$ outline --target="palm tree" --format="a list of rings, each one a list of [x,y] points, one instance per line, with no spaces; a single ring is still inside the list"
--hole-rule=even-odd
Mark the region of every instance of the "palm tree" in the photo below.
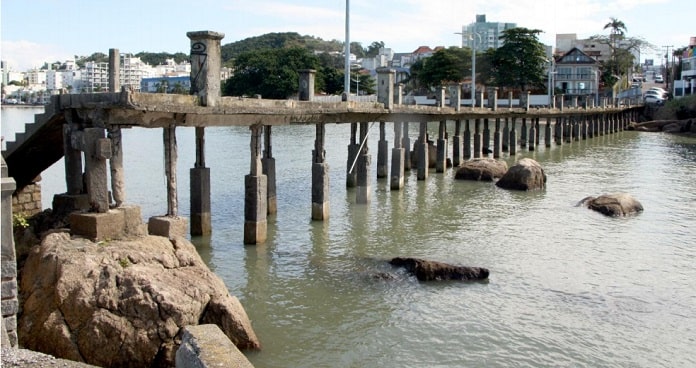
[[[624,34],[627,30],[625,23],[614,17],[610,17],[610,21],[605,25],[603,29],[610,28],[610,42],[612,54],[612,60],[616,66],[616,50],[618,47],[618,41],[623,38]],[[619,71],[617,69],[616,74],[619,75]]]

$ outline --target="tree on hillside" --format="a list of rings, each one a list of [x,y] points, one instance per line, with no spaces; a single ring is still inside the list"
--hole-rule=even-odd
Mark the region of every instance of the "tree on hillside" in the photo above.
[[[138,58],[145,63],[153,66],[165,64],[167,59],[173,59],[176,63],[180,63],[189,60],[189,55],[179,52],[173,54],[164,52],[157,53],[145,52],[141,52],[133,55]]]
[[[305,48],[311,51],[331,52],[332,51],[342,51],[342,43],[336,40],[326,41],[320,38],[309,36],[303,36],[295,32],[285,32],[283,33],[270,33],[245,39],[227,44],[221,46],[221,56],[223,64],[229,65],[229,63],[244,53],[266,49],[291,48],[296,47]]]
[[[384,48],[385,44],[383,41],[374,41],[365,51],[365,57],[374,57],[378,55],[381,48]]]
[[[100,52],[96,52],[89,56],[85,57],[86,56],[81,56],[81,57],[76,55],[75,58],[77,66],[81,68],[84,67],[87,62],[95,62],[99,63],[104,62],[108,62],[108,55],[105,54]]]
[[[227,96],[249,96],[260,94],[263,98],[278,99],[285,99],[298,92],[299,75],[298,71],[302,69],[319,69],[318,57],[305,48],[293,47],[295,48],[267,49],[248,52],[240,55],[236,60],[235,74],[223,84],[223,94]]]
[[[503,31],[500,38],[504,44],[495,51],[491,65],[491,77],[498,86],[505,87],[510,87],[524,91],[543,87],[545,79],[545,66],[547,62],[544,46],[538,39],[538,34],[542,32],[541,30],[519,27]]]
[[[429,57],[421,60],[420,65],[416,66],[415,75],[420,85],[428,88],[440,86],[444,85],[449,82],[458,82],[464,79],[465,76],[470,74],[471,68],[471,54],[470,50],[457,47],[452,47],[439,50]]]

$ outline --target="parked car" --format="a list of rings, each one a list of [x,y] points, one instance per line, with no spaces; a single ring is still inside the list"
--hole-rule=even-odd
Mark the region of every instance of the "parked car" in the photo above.
[[[655,83],[664,83],[664,80],[662,75],[656,75],[655,78]]]
[[[644,97],[644,104],[662,105],[665,103],[666,99],[666,94],[661,92],[657,90],[652,89],[647,91],[646,90]]]
[[[667,91],[664,89],[660,87],[651,87],[647,90],[653,90],[659,92],[666,98],[667,94]]]

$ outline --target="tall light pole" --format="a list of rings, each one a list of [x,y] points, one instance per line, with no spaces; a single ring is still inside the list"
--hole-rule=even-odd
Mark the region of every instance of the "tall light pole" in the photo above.
[[[595,106],[598,106],[599,104],[599,71],[597,70],[592,70],[592,71],[595,75]]]
[[[549,66],[547,82],[548,84],[548,100],[549,108],[552,108],[554,104],[553,101],[553,92],[555,88],[553,80],[555,62],[554,61],[554,56],[552,55],[550,60],[549,61]]]
[[[665,58],[665,77],[666,89],[669,93],[670,92],[669,81],[670,77],[669,62],[669,49],[674,47],[672,46],[674,45],[669,45],[665,46],[661,46],[666,49]]]
[[[476,77],[475,71],[476,67],[476,45],[474,35],[479,38],[479,45],[482,43],[480,34],[476,33],[475,22],[474,27],[471,33],[470,38],[472,42],[472,88],[471,92],[472,104],[472,109],[475,105]]]
[[[349,0],[346,0],[345,30],[345,59],[344,92],[346,95],[346,101],[348,101],[348,97],[350,94],[350,48],[349,25]]]

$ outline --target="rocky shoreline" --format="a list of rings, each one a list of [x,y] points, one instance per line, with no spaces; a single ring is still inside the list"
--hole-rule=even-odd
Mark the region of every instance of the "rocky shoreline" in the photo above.
[[[668,120],[655,120],[637,123],[631,123],[627,129],[627,130],[631,130],[647,132],[661,132],[691,136],[696,136],[696,119],[687,119],[679,120],[672,119]]]

